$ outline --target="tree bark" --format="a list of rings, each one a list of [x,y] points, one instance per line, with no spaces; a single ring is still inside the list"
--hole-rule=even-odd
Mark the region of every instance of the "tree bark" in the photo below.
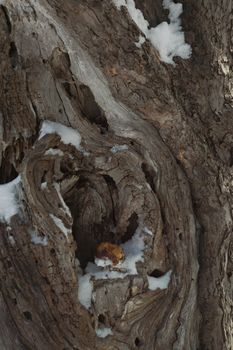
[[[1,162],[0,175],[1,184],[8,183],[19,174],[21,179],[18,191],[19,213],[12,217],[10,223],[0,222],[0,350],[36,349],[41,350],[146,349],[207,350],[232,349],[232,183],[233,149],[232,0],[183,0],[182,26],[193,51],[190,60],[176,59],[176,67],[162,63],[157,52],[147,40],[140,49],[136,45],[140,33],[124,7],[119,11],[110,0],[75,0],[5,0],[0,9],[0,79]],[[145,235],[144,261],[138,262],[138,274],[119,279],[95,280],[91,307],[88,311],[78,300],[79,277],[88,261],[93,260],[97,244],[106,241],[119,245],[127,241],[142,224],[154,235]],[[64,143],[58,135],[52,134],[38,138],[43,120],[58,122],[79,131],[82,139],[80,149]],[[166,18],[161,1],[134,1],[153,27]],[[167,289],[148,290],[147,275],[162,276],[171,270],[171,279]],[[100,324],[112,328],[112,335],[102,339],[95,334]],[[61,228],[54,222],[53,217],[58,218],[71,233],[66,239]],[[34,244],[31,237],[35,234],[49,242],[43,245]],[[122,151],[114,153],[111,148],[117,145],[123,146]]]

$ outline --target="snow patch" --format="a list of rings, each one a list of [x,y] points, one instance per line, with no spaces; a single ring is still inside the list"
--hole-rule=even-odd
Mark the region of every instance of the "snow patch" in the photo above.
[[[46,120],[44,121],[43,121],[40,133],[39,139],[40,139],[46,135],[55,133],[59,135],[61,139],[61,141],[65,144],[70,144],[77,148],[79,151],[80,149],[81,137],[77,130],[74,129],[70,127],[68,127],[59,123]]]
[[[128,146],[124,144],[125,145],[115,145],[111,148],[111,152],[114,153],[120,152],[123,151],[128,150]]]
[[[157,289],[162,289],[162,290],[167,288],[169,284],[172,271],[168,271],[165,275],[157,278],[155,277],[147,276],[148,284],[148,288],[153,291]]]
[[[149,24],[147,20],[146,21],[142,13],[139,9],[136,8],[134,0],[123,0],[125,1],[119,0],[114,0],[115,4],[117,5],[118,9],[122,6],[128,7],[127,8],[127,9],[130,15],[133,20],[137,25],[139,28],[145,35],[146,37],[148,30]]]
[[[16,197],[17,192],[17,188],[20,182],[20,176],[17,177],[17,178],[10,182],[5,184],[0,185],[0,221],[9,223],[12,216],[14,216],[18,211],[18,205]]]
[[[45,155],[49,155],[56,156],[54,155],[63,156],[64,154],[64,152],[62,150],[58,149],[51,148],[45,152]]]
[[[93,287],[93,283],[91,280],[91,276],[87,274],[85,275],[79,275],[78,284],[78,298],[80,303],[87,309],[89,309],[91,306],[91,302]]]
[[[14,237],[10,234],[9,234],[8,238],[11,245],[14,246],[16,242],[15,241]]]
[[[169,11],[169,16],[170,23],[164,22],[155,27],[149,28],[149,23],[144,17],[141,11],[136,8],[134,0],[113,0],[118,9],[122,6],[126,7],[133,21],[134,21],[145,36],[159,52],[161,60],[166,63],[175,65],[173,58],[176,56],[186,59],[190,58],[192,52],[190,44],[185,43],[184,31],[183,33],[182,31],[180,16],[183,11],[183,7],[181,3],[174,3],[173,0],[163,0],[163,7]],[[137,47],[141,47],[142,40],[140,36],[138,41],[140,42],[136,43]]]
[[[121,7],[122,6],[128,6],[126,4],[126,0],[113,0],[115,4],[115,5],[118,9],[119,11]]]
[[[112,261],[107,259],[95,259],[95,263],[89,262],[86,267],[84,275],[79,275],[79,287],[78,294],[80,303],[88,309],[91,305],[93,285],[92,278],[93,280],[108,279],[115,279],[124,278],[129,275],[138,275],[137,267],[137,263],[141,261],[142,263],[144,260],[144,254],[145,244],[144,240],[146,232],[144,227],[140,223],[139,226],[131,239],[121,245],[125,255],[125,259],[117,264],[118,265],[113,265]]]
[[[141,35],[140,34],[138,42],[135,42],[135,44],[138,48],[142,48],[141,47],[145,42],[146,41],[145,37],[144,37]]]
[[[146,234],[153,236],[153,232],[146,227],[144,227],[143,230]]]
[[[108,279],[108,278],[112,279],[123,278],[129,275],[134,275],[138,274],[136,264],[141,261],[144,262],[144,253],[143,253],[145,246],[144,239],[144,235],[140,226],[136,231],[133,237],[128,241],[122,244],[121,245],[125,255],[125,260],[113,266],[111,260],[104,262],[103,259],[96,259],[97,264],[92,263],[90,262],[88,263],[85,271],[88,275],[93,276],[93,278],[97,280],[102,279]]]
[[[47,188],[47,182],[43,182],[42,184],[41,182],[41,189],[44,190]]]
[[[65,234],[66,238],[68,238],[68,236],[71,232],[71,230],[66,228],[66,227],[60,218],[59,218],[52,214],[49,214],[50,216],[53,220],[57,227]]]
[[[121,268],[126,269],[127,273],[131,275],[137,274],[137,272],[136,263],[140,261],[143,262],[144,260],[144,256],[143,252],[145,247],[144,238],[144,236],[140,227],[136,230],[136,231],[133,237],[128,241],[121,245],[125,254],[125,259],[122,263],[118,264],[121,265]]]
[[[109,259],[103,259],[95,258],[95,265],[99,266],[100,267],[112,266],[112,261]]]
[[[96,335],[99,337],[104,338],[108,336],[108,335],[112,335],[113,333],[111,329],[112,328],[108,328],[106,327],[104,328],[98,328],[96,331]]]
[[[48,238],[44,236],[44,237],[38,235],[38,233],[34,230],[33,230],[30,232],[31,236],[31,242],[36,245],[38,245],[47,246],[48,242]]]

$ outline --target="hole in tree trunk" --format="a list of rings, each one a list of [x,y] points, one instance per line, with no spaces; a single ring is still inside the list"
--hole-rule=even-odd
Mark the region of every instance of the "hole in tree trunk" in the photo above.
[[[135,345],[136,347],[140,347],[144,344],[143,343],[137,336],[135,339]]]
[[[9,163],[11,162],[6,159],[3,159],[2,162],[0,169],[0,184],[4,184],[14,180],[16,177],[17,179],[18,174],[13,164]]]
[[[88,262],[94,262],[97,245],[103,242],[117,243],[118,242],[115,230],[115,225],[116,221],[115,216],[118,196],[116,186],[113,180],[108,176],[103,176],[86,173],[80,176],[77,182],[68,193],[64,194],[64,199],[71,212],[73,219],[73,235],[76,241],[77,245],[76,255],[79,260],[81,268],[85,269]]]
[[[155,269],[155,270],[151,272],[149,276],[157,278],[161,277],[166,274],[164,273],[166,272],[163,272],[157,269]]]
[[[10,45],[9,56],[10,56],[12,68],[14,68],[14,69],[18,66],[20,62],[18,52],[16,46],[14,42],[11,42]]]
[[[135,232],[138,226],[138,217],[136,213],[132,214],[128,221],[128,225],[126,231],[121,233],[117,228],[118,216],[118,196],[117,187],[113,179],[107,175],[98,175],[85,172],[80,172],[79,177],[77,174],[77,182],[65,193],[63,193],[63,197],[72,214],[73,220],[73,225],[72,230],[74,238],[77,244],[76,255],[80,263],[81,268],[84,269],[89,262],[94,262],[99,244],[105,242],[111,243],[119,245],[131,239]]]
[[[101,313],[98,317],[98,322],[103,323],[101,324],[105,324],[106,320],[105,316],[102,314]]]
[[[145,177],[145,178],[147,182],[150,186],[154,193],[155,192],[156,192],[155,186],[156,174],[152,167],[146,163],[142,163],[141,168],[144,173]]]
[[[32,321],[32,316],[30,312],[29,311],[25,311],[24,313],[23,311],[23,314],[26,320],[31,321]]]

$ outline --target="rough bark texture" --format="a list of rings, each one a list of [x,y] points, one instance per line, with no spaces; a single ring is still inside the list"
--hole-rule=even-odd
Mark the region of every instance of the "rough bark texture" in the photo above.
[[[21,174],[20,213],[12,218],[10,225],[0,223],[0,350],[49,349],[54,350],[77,349],[144,349],[209,350],[232,349],[232,209],[233,122],[232,117],[233,98],[232,53],[232,0],[185,0],[182,21],[187,40],[192,46],[193,52],[191,60],[177,60],[176,68],[162,63],[156,50],[147,41],[140,50],[134,44],[138,39],[139,31],[124,7],[119,12],[110,0],[7,0],[0,8],[0,108],[1,158],[0,181],[5,184]],[[104,241],[120,244],[131,237],[141,221],[153,232],[153,236],[147,235],[145,259],[138,267],[139,274],[122,279],[96,281],[94,287],[95,295],[90,311],[86,310],[78,301],[78,266],[74,257],[79,258],[82,267],[93,258],[97,243]],[[61,142],[60,137],[54,134],[38,139],[41,122],[45,119],[56,121],[78,130],[82,138],[82,152]],[[135,1],[153,27],[166,18],[160,0]],[[169,270],[173,271],[169,287],[164,290],[148,291],[146,274],[163,274]],[[103,339],[97,337],[95,331],[100,321],[112,329],[114,334]],[[48,238],[48,246],[36,245],[31,242],[31,233],[35,231],[40,235]],[[66,238],[49,214],[56,215],[73,234]],[[128,145],[128,150],[113,154],[110,149],[115,145]],[[45,154],[51,148],[62,150],[61,156]],[[55,184],[60,184],[62,199]],[[42,189],[41,184],[46,181],[48,188]],[[63,198],[72,215],[66,209]]]

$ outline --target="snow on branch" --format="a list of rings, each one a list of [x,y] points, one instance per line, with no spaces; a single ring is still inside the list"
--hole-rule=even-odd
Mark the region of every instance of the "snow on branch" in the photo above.
[[[54,133],[60,136],[61,140],[64,144],[70,144],[77,148],[79,151],[80,149],[81,137],[77,130],[74,129],[70,127],[68,127],[59,123],[50,121],[49,120],[45,120],[42,125],[39,138],[40,139],[43,137],[48,134],[52,134]]]
[[[140,10],[136,8],[134,0],[112,0],[119,10],[122,5],[126,7],[132,19],[137,25],[141,31],[145,36],[159,52],[161,60],[166,63],[170,64],[175,65],[173,59],[175,56],[187,59],[191,57],[192,50],[190,45],[185,42],[184,32],[182,31],[180,15],[181,15],[183,11],[183,7],[181,3],[174,3],[173,0],[163,0],[163,8],[169,10],[169,16],[170,23],[166,22],[161,23],[155,27],[149,28],[149,24]],[[143,42],[141,35],[139,41],[135,46],[140,47]]]

